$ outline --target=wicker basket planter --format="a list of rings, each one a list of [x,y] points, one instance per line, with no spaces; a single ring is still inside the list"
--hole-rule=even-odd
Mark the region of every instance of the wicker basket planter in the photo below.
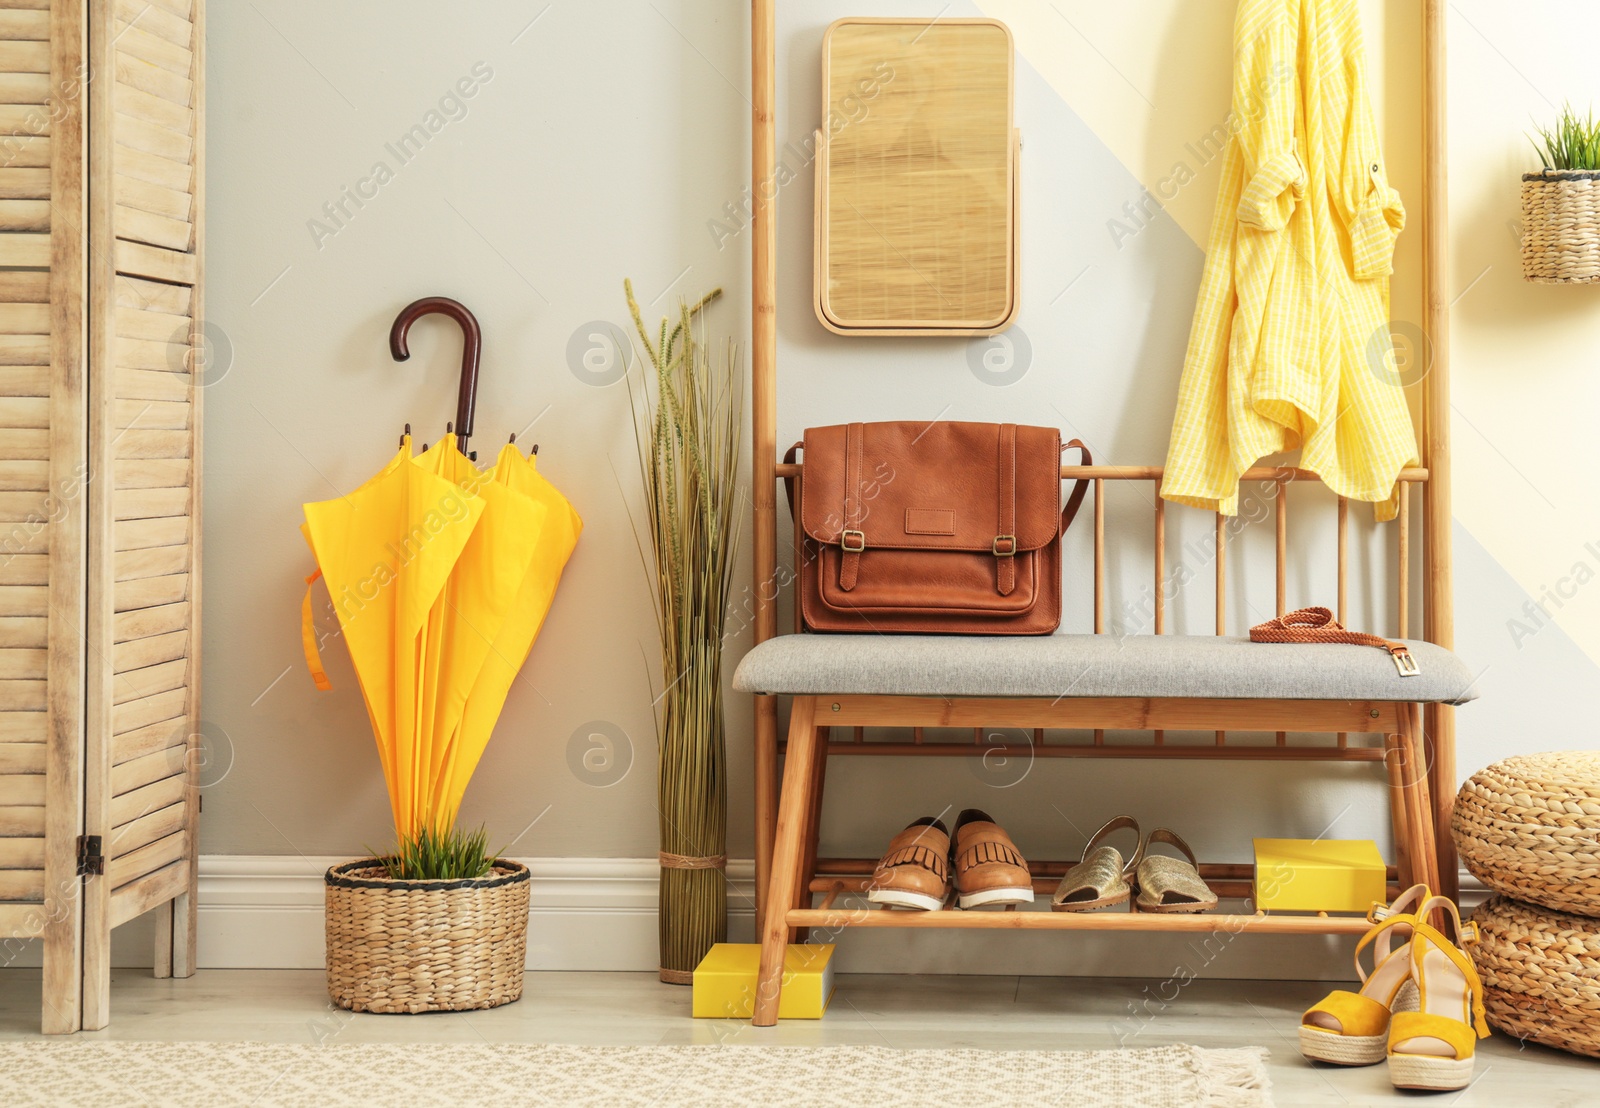
[[[325,876],[328,989],[333,1003],[348,1010],[381,1013],[410,1013],[491,1008],[518,1000],[522,995],[529,905],[530,870],[520,863],[497,859],[492,875],[476,879],[448,881],[402,881],[390,879],[378,859],[364,859],[332,867]]]
[[[1600,1057],[1600,922],[1496,896],[1481,905],[1472,916],[1480,931],[1480,941],[1470,949],[1485,986],[1485,1004],[1489,1023],[1508,1034],[1570,1052]]]
[[[1522,250],[1524,279],[1535,283],[1558,284],[1594,283],[1600,280],[1600,171],[1548,170],[1522,176],[1523,239]]]
[[[1460,857],[1471,873],[1497,892],[1536,905],[1600,919],[1600,752],[1581,751],[1518,756],[1494,764],[1474,775],[1459,791],[1451,824]]]

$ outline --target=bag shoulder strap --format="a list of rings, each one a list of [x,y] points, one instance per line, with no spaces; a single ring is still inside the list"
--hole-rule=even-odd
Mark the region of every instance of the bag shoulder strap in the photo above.
[[[1065,533],[1075,518],[1085,499],[1091,482],[1089,478],[1078,478],[1075,482],[1062,514],[1061,521],[1061,533]],[[1094,464],[1091,452],[1083,441],[1075,438],[1064,444],[1061,449],[1063,454],[1068,449],[1079,450],[1082,466],[1090,466]]]
[[[797,529],[800,525],[800,521],[796,499],[796,477],[786,475],[783,479],[791,516]],[[804,447],[803,441],[797,441],[784,453],[784,465],[794,465],[797,459],[798,454]]]

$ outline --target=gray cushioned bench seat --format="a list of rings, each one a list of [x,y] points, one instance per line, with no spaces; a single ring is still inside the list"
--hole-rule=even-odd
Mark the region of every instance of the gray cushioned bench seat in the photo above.
[[[1378,648],[1338,644],[1257,644],[1241,638],[1168,635],[1128,636],[1068,634],[1022,637],[787,634],[758,645],[742,659],[733,678],[736,691],[775,694],[865,694],[946,697],[1188,698],[1395,701],[1461,704],[1476,698],[1473,673],[1452,652],[1426,642],[1408,641],[1421,673],[1401,678],[1389,655]]]

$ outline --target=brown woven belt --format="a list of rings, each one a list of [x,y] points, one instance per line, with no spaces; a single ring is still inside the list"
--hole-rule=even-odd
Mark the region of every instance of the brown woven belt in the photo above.
[[[1250,640],[1259,643],[1336,643],[1378,647],[1388,652],[1402,678],[1420,675],[1420,669],[1405,643],[1388,640],[1375,635],[1347,630],[1335,619],[1332,611],[1324,607],[1309,607],[1292,612],[1251,628]]]

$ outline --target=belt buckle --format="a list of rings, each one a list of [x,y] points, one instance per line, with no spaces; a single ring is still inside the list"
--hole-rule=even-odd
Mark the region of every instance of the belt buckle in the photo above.
[[[866,537],[863,531],[857,530],[845,530],[841,532],[840,541],[841,549],[848,553],[862,553],[866,548]],[[852,536],[854,536],[854,545],[852,545]]]
[[[992,546],[992,552],[995,557],[1004,558],[1014,557],[1017,550],[1017,541],[1015,535],[999,535],[994,538]],[[1000,549],[1002,543],[1009,543],[1009,550]]]
[[[1400,677],[1412,677],[1420,675],[1420,670],[1414,658],[1407,649],[1402,649],[1391,651],[1391,655]]]

